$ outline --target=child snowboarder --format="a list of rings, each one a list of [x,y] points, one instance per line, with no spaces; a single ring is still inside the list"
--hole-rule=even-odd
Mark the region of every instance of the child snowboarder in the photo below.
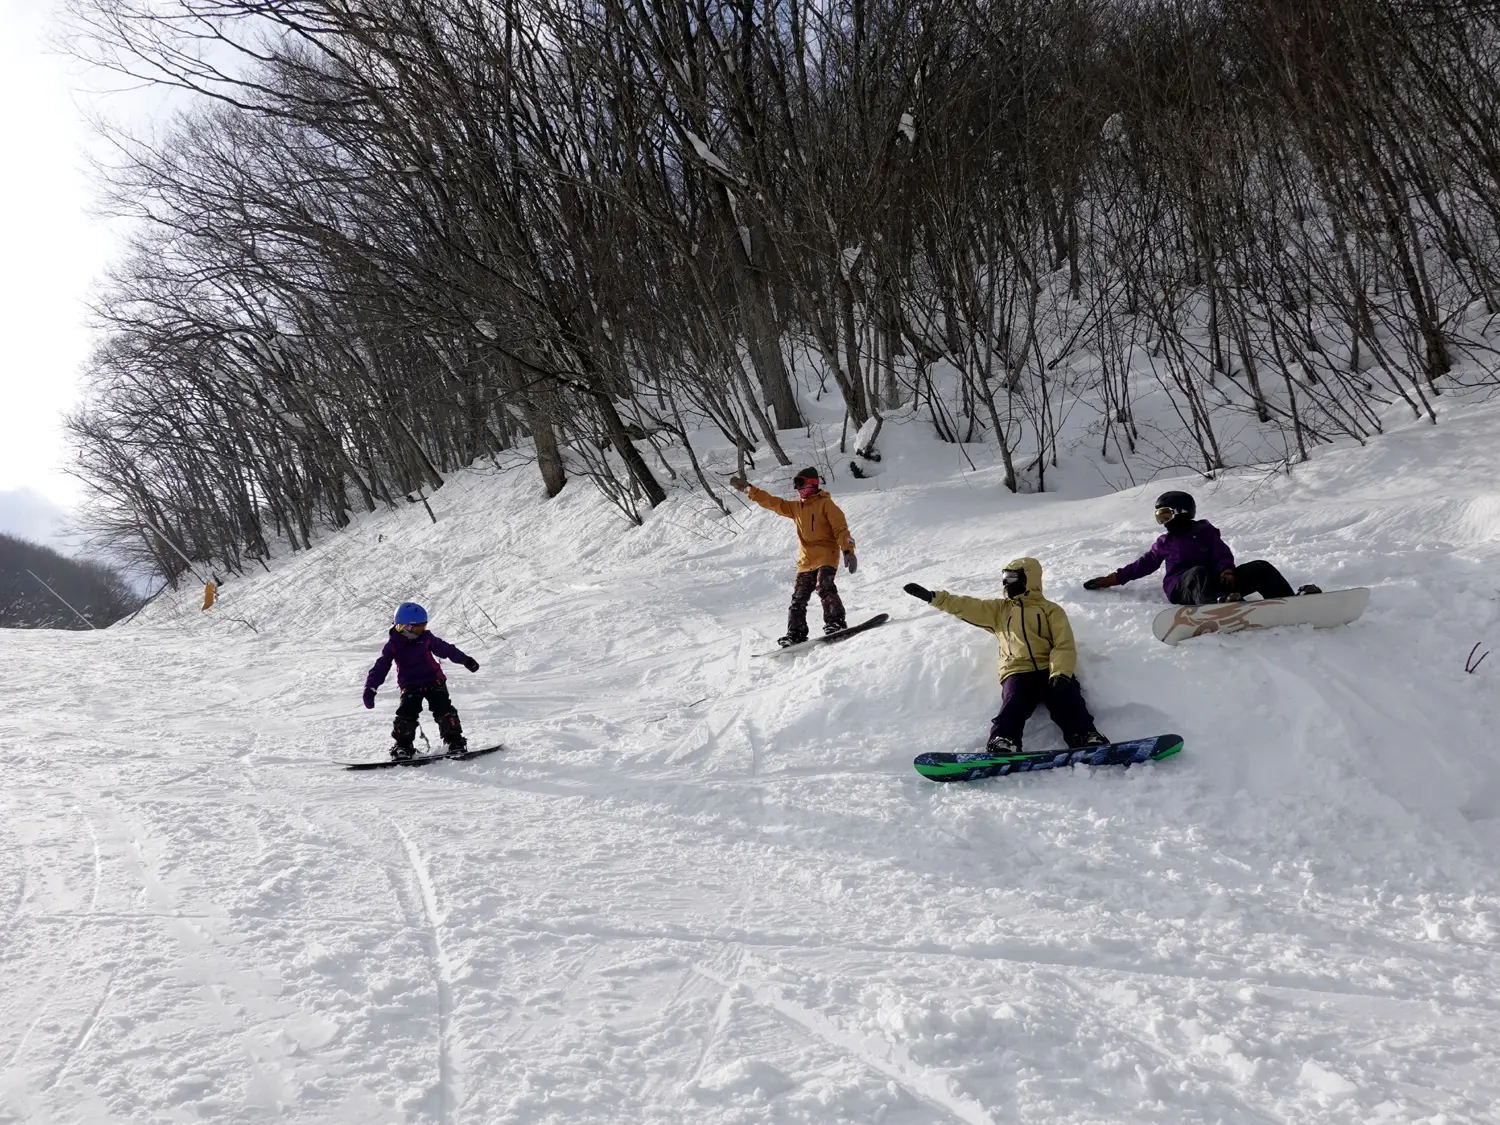
[[[1282,574],[1268,561],[1256,560],[1236,565],[1233,554],[1216,527],[1206,520],[1196,520],[1196,502],[1189,493],[1171,490],[1160,495],[1155,502],[1155,520],[1166,529],[1145,554],[1112,573],[1086,580],[1083,588],[1094,590],[1122,585],[1150,574],[1166,564],[1163,587],[1169,601],[1179,605],[1200,605],[1241,600],[1253,593],[1269,599],[1321,593],[1321,588],[1307,583],[1294,591]]]
[[[1042,567],[1036,558],[1024,557],[1009,562],[1002,572],[1003,599],[982,599],[929,590],[912,582],[904,586],[905,592],[967,622],[993,632],[999,642],[1002,705],[991,726],[986,748],[997,755],[1019,752],[1025,724],[1039,703],[1044,703],[1070,749],[1109,745],[1109,740],[1096,729],[1075,675],[1076,647],[1068,618],[1062,607],[1042,597]]]
[[[829,495],[821,490],[817,469],[810,467],[797,472],[793,481],[799,500],[782,499],[753,486],[741,475],[731,477],[730,484],[761,506],[795,521],[799,542],[798,571],[788,615],[787,634],[777,641],[783,648],[808,639],[807,609],[813,590],[817,590],[822,604],[825,634],[834,634],[847,628],[846,614],[835,584],[840,552],[851,575],[857,571],[854,540],[850,537],[845,516]]]
[[[401,701],[396,712],[392,732],[394,743],[390,755],[397,760],[411,759],[415,753],[414,741],[424,700],[428,703],[448,752],[452,754],[462,753],[467,747],[458,713],[451,701],[439,657],[461,664],[471,672],[478,672],[479,663],[454,646],[427,631],[428,612],[418,604],[406,601],[397,608],[387,642],[367,677],[363,695],[364,707],[374,709],[377,689],[384,683],[392,663],[396,664]]]

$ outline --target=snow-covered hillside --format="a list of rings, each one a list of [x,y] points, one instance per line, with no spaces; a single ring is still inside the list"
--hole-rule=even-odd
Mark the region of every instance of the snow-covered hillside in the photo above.
[[[1271,557],[1294,583],[1373,587],[1371,608],[1355,626],[1158,644],[1149,632],[1158,583],[1087,593],[1079,582],[1134,558],[1152,539],[1151,500],[1166,482],[1097,497],[1083,468],[1062,472],[1063,494],[1015,496],[915,425],[886,427],[880,476],[832,483],[859,543],[860,571],[839,581],[852,618],[885,609],[895,620],[867,636],[791,659],[755,659],[782,632],[794,550],[790,523],[735,500],[730,521],[698,499],[673,499],[633,530],[583,484],[542,505],[532,472],[478,469],[455,476],[423,507],[376,515],[225,589],[219,607],[200,615],[194,590],[101,634],[11,633],[0,697],[1,1119],[42,1122],[917,1123],[1483,1122],[1500,1102],[1500,656],[1465,674],[1470,646],[1500,643],[1500,406],[1452,406],[1439,427],[1412,422],[1368,447],[1325,451],[1294,475],[1184,481],[1242,558]],[[1103,732],[1117,738],[1177,731],[1188,743],[1180,758],[1131,770],[1082,770],[939,787],[912,772],[915,753],[980,745],[998,701],[993,639],[902,594],[903,582],[997,596],[1000,565],[1018,553],[1038,556],[1080,639],[1080,677]],[[358,698],[396,602],[427,604],[435,631],[481,660],[480,673],[453,672],[454,697],[472,739],[511,748],[476,762],[355,775],[330,763],[384,754],[396,691],[388,684],[373,715]],[[1026,744],[1054,746],[1058,732],[1038,716]],[[786,473],[764,470],[756,482],[786,493]]]

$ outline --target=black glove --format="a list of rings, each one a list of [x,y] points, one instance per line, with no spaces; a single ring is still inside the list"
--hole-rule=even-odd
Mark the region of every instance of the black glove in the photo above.
[[[843,558],[848,571],[851,575],[857,572],[857,559],[853,550],[843,552]]]
[[[1090,578],[1083,583],[1083,588],[1090,591],[1113,587],[1120,584],[1118,578],[1113,574]]]
[[[479,662],[473,658],[469,658],[464,661],[464,665],[469,672],[473,673],[479,671]]]
[[[730,476],[729,481],[730,485],[737,490],[743,492],[747,492],[749,485],[747,479],[739,474]]]
[[[934,592],[914,583],[908,583],[903,588],[905,592],[912,596],[920,599],[926,602],[931,603],[934,597]]]
[[[376,698],[376,691],[370,688],[366,688],[363,694],[363,704],[366,709],[374,709]]]
[[[1053,690],[1066,687],[1071,686],[1076,677],[1070,674],[1057,674],[1050,677],[1049,684]]]

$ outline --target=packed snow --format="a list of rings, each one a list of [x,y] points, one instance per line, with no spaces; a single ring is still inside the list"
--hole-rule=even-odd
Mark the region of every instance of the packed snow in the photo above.
[[[791,524],[729,495],[729,519],[684,487],[635,529],[581,480],[548,503],[525,463],[476,464],[419,505],[372,515],[258,574],[232,578],[207,614],[193,589],[162,597],[133,622],[93,634],[11,631],[0,695],[0,935],[0,1119],[33,1122],[942,1123],[1487,1122],[1500,1098],[1499,656],[1466,673],[1465,656],[1500,642],[1500,405],[1449,403],[1438,426],[1406,421],[1370,445],[1325,449],[1294,472],[1163,479],[1112,493],[1082,460],[1055,473],[1059,493],[1010,495],[988,447],[943,445],[917,420],[886,423],[877,475],[855,480],[835,452],[838,425],[784,434],[796,463],[819,462],[850,521],[862,566],[838,581],[852,621],[885,610],[892,623],[843,644],[763,660],[782,631],[795,551]],[[979,748],[999,699],[992,638],[901,593],[903,582],[996,597],[1001,564],[1022,553],[1038,557],[1079,638],[1079,676],[1103,732],[1116,739],[1177,732],[1187,749],[1164,763],[936,785],[911,769],[918,752]],[[1294,584],[1373,588],[1370,610],[1354,625],[1157,643],[1149,625],[1163,598],[1155,580],[1089,593],[1079,583],[1137,556],[1152,540],[1151,500],[1164,487],[1188,487],[1242,559],[1271,558]],[[508,749],[470,762],[352,774],[334,763],[385,755],[396,686],[365,712],[359,692],[397,602],[425,604],[435,631],[482,662],[449,681],[471,741]],[[1027,728],[1028,749],[1061,743],[1043,712]],[[754,482],[788,495],[790,473],[762,461]],[[721,480],[735,462],[705,453]]]

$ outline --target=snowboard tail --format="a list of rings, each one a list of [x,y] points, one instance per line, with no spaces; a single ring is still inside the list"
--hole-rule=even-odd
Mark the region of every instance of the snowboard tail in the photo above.
[[[1302,624],[1309,624],[1316,628],[1327,628],[1351,623],[1361,616],[1369,601],[1370,593],[1368,587],[1284,598],[1262,599],[1194,606],[1173,606],[1157,614],[1153,622],[1153,634],[1163,642],[1174,646],[1186,639],[1213,632],[1233,633],[1243,630]]]
[[[420,766],[439,761],[466,761],[505,749],[502,743],[474,750],[468,750],[459,754],[437,754],[421,755],[406,759],[389,758],[381,760],[354,763],[340,762],[336,764],[348,770],[363,771],[399,767]]]
[[[860,623],[830,635],[814,638],[772,651],[753,654],[757,657],[779,656],[800,653],[818,645],[838,642],[889,621],[889,614],[882,613]]]
[[[916,757],[913,764],[918,773],[931,780],[942,782],[965,781],[1078,765],[1128,765],[1167,758],[1181,751],[1185,740],[1174,733],[1094,747],[997,755],[989,752],[967,753],[926,753]]]

